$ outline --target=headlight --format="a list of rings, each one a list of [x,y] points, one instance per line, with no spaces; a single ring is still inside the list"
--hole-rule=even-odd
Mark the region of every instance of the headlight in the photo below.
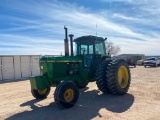
[[[152,61],[151,63],[156,63],[156,61]]]
[[[43,66],[41,66],[40,67],[43,71]]]
[[[43,66],[40,66],[40,76],[44,75],[43,74]]]

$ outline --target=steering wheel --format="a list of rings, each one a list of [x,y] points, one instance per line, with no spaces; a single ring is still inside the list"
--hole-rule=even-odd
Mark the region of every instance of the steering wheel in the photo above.
[[[86,49],[85,48],[81,48],[81,50],[83,51],[83,55],[85,53]]]

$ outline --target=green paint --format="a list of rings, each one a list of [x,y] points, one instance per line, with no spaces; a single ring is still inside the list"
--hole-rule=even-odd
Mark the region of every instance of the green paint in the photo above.
[[[48,86],[47,85],[53,86],[53,87],[58,85],[61,81],[66,80],[70,80],[78,83],[83,85],[84,84],[87,82],[91,82],[95,81],[95,70],[100,61],[105,58],[110,57],[105,54],[105,50],[104,43],[105,40],[101,37],[91,36],[83,36],[74,40],[78,46],[77,45],[76,51],[78,51],[76,55],[77,56],[44,56],[40,58],[39,62],[41,74],[41,76],[31,77],[30,76],[31,89],[43,90],[44,89]],[[81,50],[82,46],[80,45],[85,45],[87,50],[86,51],[84,55]],[[96,46],[101,45],[104,49]],[[98,52],[102,54],[98,54],[95,52]],[[88,54],[92,52],[94,52],[92,54]]]
[[[38,76],[31,76],[30,78],[31,88],[34,89],[42,90],[46,88],[48,84],[48,79],[46,77]]]

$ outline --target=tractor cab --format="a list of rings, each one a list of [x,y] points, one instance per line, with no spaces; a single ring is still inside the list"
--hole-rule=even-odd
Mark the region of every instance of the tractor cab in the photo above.
[[[82,56],[83,58],[84,63],[84,67],[90,67],[91,63],[91,62],[93,59],[96,60],[101,58],[101,57],[106,55],[105,42],[106,39],[105,39],[101,37],[94,36],[88,35],[90,36],[83,36],[75,39],[74,41],[76,45],[76,56]]]

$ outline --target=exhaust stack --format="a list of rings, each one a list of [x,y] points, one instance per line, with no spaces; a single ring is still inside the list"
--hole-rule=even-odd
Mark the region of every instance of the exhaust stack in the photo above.
[[[64,45],[65,51],[65,56],[69,56],[69,52],[68,39],[67,27],[65,26],[64,25],[65,33]]]
[[[71,56],[73,56],[73,36],[75,35],[71,34],[68,36],[70,37],[70,41],[71,51]]]

